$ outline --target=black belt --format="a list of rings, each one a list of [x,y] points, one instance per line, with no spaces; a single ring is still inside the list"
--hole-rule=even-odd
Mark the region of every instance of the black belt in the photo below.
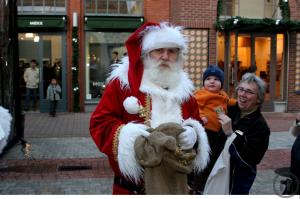
[[[118,185],[119,186],[124,189],[128,190],[128,191],[133,193],[134,194],[145,194],[144,186],[142,185],[137,185],[132,182],[127,180],[124,178],[119,176],[115,176],[114,179],[114,184]]]

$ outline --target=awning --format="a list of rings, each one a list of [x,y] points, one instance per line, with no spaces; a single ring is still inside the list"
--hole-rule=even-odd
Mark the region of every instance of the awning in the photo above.
[[[95,16],[85,16],[85,20],[86,28],[89,29],[114,30],[121,29],[134,30],[141,26],[144,22],[144,18],[142,17],[113,17]]]
[[[35,28],[39,29],[46,28],[65,28],[66,24],[67,17],[59,15],[61,16],[37,15],[19,15],[18,18],[18,28]]]

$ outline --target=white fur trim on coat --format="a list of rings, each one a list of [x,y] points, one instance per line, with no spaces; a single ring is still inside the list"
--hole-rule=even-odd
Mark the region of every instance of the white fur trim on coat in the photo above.
[[[146,125],[133,123],[129,123],[127,124],[121,128],[119,136],[118,153],[118,161],[120,170],[122,174],[123,175],[130,180],[131,180],[136,183],[138,183],[141,178],[143,173],[143,169],[138,163],[136,159],[135,154],[134,146],[136,138],[141,135],[146,137],[150,135],[151,134],[145,130],[148,128]]]
[[[190,99],[190,98],[193,94],[193,92],[194,88],[193,83],[189,78],[187,73],[183,71],[181,73],[180,84],[167,90],[162,88],[159,86],[151,82],[145,78],[143,78],[141,83],[140,90],[140,91],[161,97],[163,99],[167,98],[173,100],[175,100],[181,104],[182,103]]]
[[[11,122],[12,118],[10,114],[7,109],[4,109],[4,108],[0,106],[0,153],[1,155],[2,151],[6,145],[7,143],[7,138],[9,137],[11,126]]]
[[[210,152],[210,148],[209,144],[205,130],[201,124],[197,121],[190,118],[183,122],[183,126],[189,126],[193,127],[197,134],[197,138],[198,144],[197,153],[196,157],[194,161],[194,168],[195,172],[199,172],[203,170],[207,165],[210,159],[209,156]]]
[[[120,63],[114,65],[116,66],[113,70],[110,75],[107,79],[106,81],[107,83],[115,79],[119,79],[121,83],[121,87],[124,88],[129,88],[128,74],[129,66],[129,61],[128,56],[122,58]]]

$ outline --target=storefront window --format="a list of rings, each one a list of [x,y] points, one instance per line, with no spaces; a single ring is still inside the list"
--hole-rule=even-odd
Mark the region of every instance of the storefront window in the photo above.
[[[18,9],[18,14],[66,14],[66,9],[67,3],[66,5],[66,0],[19,0],[17,1]]]
[[[248,0],[223,0],[222,3],[222,11],[221,16],[224,18],[229,18],[233,16],[239,16],[253,18],[267,18],[280,19],[282,18],[281,13],[279,6],[279,0],[254,0],[250,1]]]
[[[141,0],[86,0],[85,3],[85,12],[88,14],[95,14],[116,15],[124,15],[137,16],[141,16],[144,14],[142,13],[143,7],[143,1]]]
[[[86,32],[86,42],[85,50],[86,54],[85,58],[86,68],[86,99],[89,100],[101,98],[103,90],[105,89],[105,81],[108,76],[115,65],[113,64],[120,62],[121,58],[126,55],[126,49],[124,43],[131,33],[123,32],[122,33],[116,32]]]

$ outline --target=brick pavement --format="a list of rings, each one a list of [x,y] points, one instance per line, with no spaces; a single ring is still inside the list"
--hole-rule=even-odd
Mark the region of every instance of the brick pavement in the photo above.
[[[63,137],[89,137],[89,121],[91,113],[57,113],[57,117],[49,117],[47,113],[29,113],[25,115],[25,122],[24,135],[25,139],[34,137],[35,138]]]
[[[25,159],[20,145],[16,145],[6,154],[2,158],[0,164],[0,194],[111,194],[112,172],[108,165],[107,158],[98,151],[90,137],[88,128],[90,113],[59,113],[57,118],[50,117],[46,114],[38,113],[28,113],[25,118],[25,139],[33,146],[31,151],[33,159]],[[265,117],[272,131],[271,139],[269,149],[261,163],[258,167],[258,174],[255,182],[251,190],[251,194],[274,194],[273,185],[273,181],[276,176],[274,169],[289,166],[290,156],[290,149],[294,138],[287,132],[294,119],[295,114],[287,113],[264,113]],[[62,171],[61,168],[68,168]]]
[[[0,181],[9,180],[52,180],[86,178],[111,178],[113,175],[113,173],[106,158],[78,158],[74,159],[39,159],[35,160],[31,159],[15,160],[3,160],[0,165],[6,165],[0,168]]]
[[[58,113],[58,117],[49,117],[47,113],[30,113],[25,115],[25,128],[24,130],[25,138],[31,138],[33,137],[38,138],[61,137],[85,137],[89,136],[89,120],[91,115],[90,111],[86,113]],[[287,131],[293,122],[295,117],[295,113],[281,113],[267,112],[263,113],[269,125],[272,132]]]

